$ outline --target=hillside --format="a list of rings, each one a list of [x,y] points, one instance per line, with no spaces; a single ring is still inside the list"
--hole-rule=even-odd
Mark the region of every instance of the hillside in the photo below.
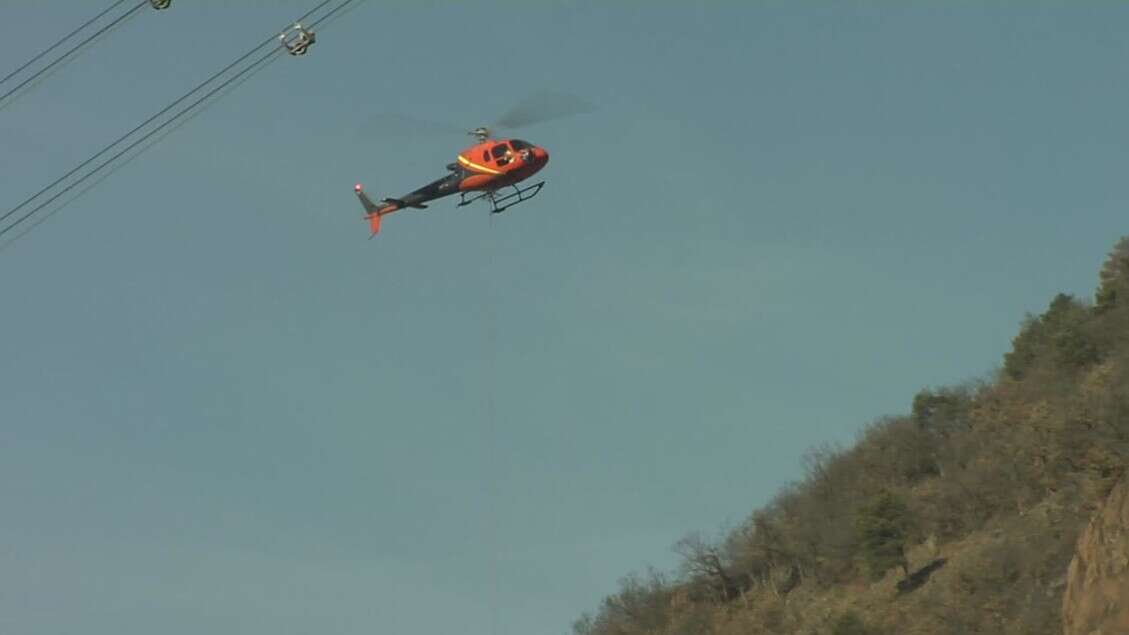
[[[1093,303],[1060,293],[1041,315],[1027,317],[995,379],[920,393],[913,398],[912,413],[872,422],[852,448],[818,448],[805,457],[805,476],[718,541],[688,535],[675,545],[683,566],[671,575],[653,571],[623,578],[619,591],[573,625],[576,635],[732,635],[754,633],[805,633],[834,635],[956,633],[1062,634],[1065,595],[1068,615],[1085,611],[1073,608],[1072,597],[1088,593],[1067,592],[1070,567],[1072,589],[1093,577],[1078,541],[1108,496],[1124,473],[1129,450],[1129,238],[1122,238],[1104,263]],[[1125,575],[1098,581],[1111,597],[1126,597]]]

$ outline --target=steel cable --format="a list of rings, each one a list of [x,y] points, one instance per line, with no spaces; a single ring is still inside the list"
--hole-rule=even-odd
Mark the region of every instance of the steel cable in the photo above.
[[[139,4],[101,28],[73,47],[52,62],[0,96],[0,103],[55,67],[77,51],[132,16],[144,6],[149,4],[148,0],[143,0]]]
[[[4,236],[35,214],[83,183],[112,163],[180,119],[179,123],[119,165],[112,168],[93,183],[2,245],[0,250],[7,247],[88,191],[160,140],[207,108],[210,103],[182,120],[183,116],[219,92],[237,86],[248,79],[251,75],[265,67],[280,50],[274,50],[258,58],[254,62],[173,115],[162,123],[80,177],[0,230],[0,237]],[[161,116],[199,90],[275,40],[272,36],[147,120],[113,142],[75,168],[0,217],[0,221],[5,220],[46,192],[108,152],[127,138]],[[311,24],[310,28],[327,21],[334,16],[341,17],[345,13],[337,13],[356,0],[346,0]],[[331,0],[324,0],[297,20],[301,22],[328,4]]]
[[[90,191],[152,147],[201,114],[222,97],[237,88],[250,78],[255,72],[246,75],[226,88],[221,90],[219,96],[177,121],[174,125],[146,143],[135,152],[105,172],[95,180],[53,209],[37,218],[28,226],[5,242],[0,243],[0,252],[4,251],[28,233],[51,218]],[[268,58],[256,72],[260,71],[278,59],[278,55]],[[185,112],[195,106],[191,106],[180,114]]]
[[[272,44],[276,41],[276,36],[271,36],[204,81],[199,84],[143,122],[104,147],[98,152],[40,190],[0,216],[0,222],[4,221],[39,197],[99,158],[140,130],[171,110],[194,94],[244,61],[266,46]],[[299,22],[316,12],[332,0],[324,0],[298,19]],[[9,230],[5,228],[0,234],[1,235]]]
[[[108,165],[148,139],[170,125],[183,115],[229,85],[261,65],[272,56],[279,54],[280,50],[273,50],[260,57],[249,66],[217,86],[158,126],[130,144],[88,172],[23,215],[0,231],[0,238],[36,213],[87,180]]]
[[[77,34],[98,20],[124,2],[126,0],[116,0],[112,5],[84,23],[66,35],[51,46],[38,54],[0,80],[1,85],[27,68]]]
[[[311,29],[324,22],[328,25],[329,21],[332,21],[334,15],[338,13],[338,11],[351,4],[355,0],[344,0],[343,3],[335,7],[326,14],[314,22],[310,26]],[[340,17],[344,15],[343,12],[336,17]]]

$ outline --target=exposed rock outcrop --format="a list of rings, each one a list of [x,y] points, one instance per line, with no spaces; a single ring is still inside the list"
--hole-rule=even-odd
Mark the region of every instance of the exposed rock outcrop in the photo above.
[[[1110,493],[1103,505],[1097,510],[1079,540],[1077,550],[1069,566],[1063,604],[1064,635],[1129,635],[1129,479],[1123,479]]]

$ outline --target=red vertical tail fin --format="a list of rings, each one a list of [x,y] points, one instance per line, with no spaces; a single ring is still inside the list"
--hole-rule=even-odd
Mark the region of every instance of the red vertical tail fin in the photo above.
[[[357,183],[354,188],[356,194],[366,212],[365,218],[369,221],[371,233],[370,237],[375,235],[380,231],[381,215],[379,206],[373,203],[364,192],[361,184]]]

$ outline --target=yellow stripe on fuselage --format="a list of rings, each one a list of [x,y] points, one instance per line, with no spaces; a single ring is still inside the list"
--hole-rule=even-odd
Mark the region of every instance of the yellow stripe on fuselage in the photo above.
[[[458,155],[458,161],[466,167],[472,170],[494,175],[500,175],[502,172],[475,163],[467,159],[462,155]]]

